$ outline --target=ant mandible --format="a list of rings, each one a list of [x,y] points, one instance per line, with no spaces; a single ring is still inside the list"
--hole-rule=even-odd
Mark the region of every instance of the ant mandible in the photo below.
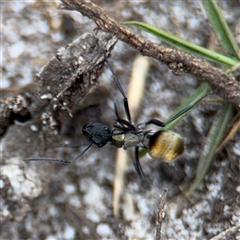
[[[123,147],[124,149],[134,147],[134,157],[133,164],[139,176],[144,180],[144,174],[139,161],[139,148],[143,148],[147,149],[149,155],[154,159],[170,162],[174,160],[184,152],[184,143],[182,138],[177,134],[171,131],[160,130],[156,132],[152,132],[151,130],[146,130],[146,127],[151,124],[160,127],[165,127],[172,122],[191,109],[195,104],[190,105],[179,112],[165,123],[156,119],[151,119],[145,123],[141,123],[136,125],[132,122],[129,107],[128,100],[117,77],[107,59],[105,57],[105,60],[113,76],[115,82],[123,98],[123,104],[127,120],[120,117],[118,111],[116,103],[114,105],[116,119],[112,130],[106,125],[102,123],[96,122],[85,124],[82,129],[83,134],[90,143],[75,159],[71,161],[48,158],[29,158],[24,161],[51,161],[65,163],[72,163],[79,159],[94,143],[97,147],[101,148],[109,142],[116,147],[120,148]]]

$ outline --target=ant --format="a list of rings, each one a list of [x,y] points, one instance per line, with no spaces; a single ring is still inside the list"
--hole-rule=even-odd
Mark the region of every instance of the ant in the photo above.
[[[165,123],[156,119],[151,119],[145,123],[141,123],[136,125],[132,122],[129,107],[128,100],[117,77],[107,59],[105,57],[105,60],[112,74],[115,82],[123,98],[123,104],[127,120],[120,117],[118,111],[116,103],[114,105],[116,119],[112,130],[105,124],[97,122],[85,124],[82,129],[83,134],[90,143],[74,160],[70,161],[48,158],[29,158],[24,161],[51,161],[65,163],[72,163],[79,159],[94,143],[97,147],[101,148],[109,142],[116,147],[120,148],[123,147],[124,149],[134,147],[134,157],[133,164],[139,176],[144,180],[144,174],[139,161],[139,148],[143,148],[147,149],[149,155],[154,159],[158,159],[167,162],[171,162],[184,152],[184,143],[182,138],[177,134],[171,131],[160,130],[154,133],[150,130],[146,130],[146,127],[151,124],[160,127],[164,127],[172,122],[191,109],[195,104],[190,105],[179,112]]]

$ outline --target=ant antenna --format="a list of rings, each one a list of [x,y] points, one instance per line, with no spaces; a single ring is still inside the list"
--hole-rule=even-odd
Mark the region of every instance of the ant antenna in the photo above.
[[[48,161],[53,162],[66,163],[70,163],[70,164],[75,162],[77,160],[91,147],[94,142],[91,142],[83,151],[82,153],[81,151],[81,154],[77,156],[74,160],[70,161],[57,159],[51,158],[32,158],[24,159],[24,161]]]

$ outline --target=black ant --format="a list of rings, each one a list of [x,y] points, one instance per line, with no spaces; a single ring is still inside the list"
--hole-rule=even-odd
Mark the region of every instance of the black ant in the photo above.
[[[68,161],[49,158],[29,158],[24,161],[51,161],[65,163],[73,163],[78,159],[94,144],[100,148],[104,146],[109,142],[116,147],[120,148],[123,147],[124,149],[134,147],[134,159],[133,163],[136,170],[141,179],[144,179],[144,174],[139,161],[139,148],[146,148],[151,158],[162,160],[166,162],[171,162],[184,152],[184,143],[182,138],[177,134],[171,131],[160,130],[156,132],[152,133],[151,130],[146,130],[146,126],[152,124],[159,127],[164,127],[178,118],[192,108],[196,104],[190,105],[179,112],[168,121],[164,123],[156,119],[151,119],[145,123],[138,124],[136,125],[132,122],[129,107],[128,100],[124,92],[116,75],[107,60],[105,59],[108,66],[113,75],[115,83],[116,83],[119,90],[123,97],[123,104],[127,120],[120,117],[115,102],[114,106],[116,118],[112,131],[107,125],[98,122],[90,123],[83,126],[82,131],[84,135],[90,143],[83,151],[83,152],[72,161]]]

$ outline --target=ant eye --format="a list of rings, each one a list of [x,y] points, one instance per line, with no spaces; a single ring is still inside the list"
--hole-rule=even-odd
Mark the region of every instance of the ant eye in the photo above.
[[[105,127],[104,126],[104,131],[107,132],[109,132],[109,128]]]

